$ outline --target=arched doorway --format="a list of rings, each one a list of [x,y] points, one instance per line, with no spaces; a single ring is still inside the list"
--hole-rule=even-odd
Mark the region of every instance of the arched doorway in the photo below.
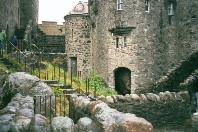
[[[115,69],[114,73],[115,81],[115,89],[118,93],[119,94],[125,95],[126,94],[130,94],[131,92],[131,72],[128,68],[122,67],[118,67],[120,68]]]

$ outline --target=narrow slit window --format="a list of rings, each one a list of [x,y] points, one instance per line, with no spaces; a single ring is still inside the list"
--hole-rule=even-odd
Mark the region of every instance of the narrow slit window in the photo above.
[[[74,33],[72,28],[72,41],[73,39],[73,34],[74,36],[73,32]]]
[[[145,12],[150,12],[150,0],[145,0]]]
[[[117,10],[123,10],[123,0],[117,0]]]
[[[116,41],[116,48],[119,48],[119,38],[117,36]]]
[[[124,36],[123,41],[124,47],[128,46],[127,45],[127,40],[126,36]]]
[[[169,16],[174,15],[173,3],[169,3],[168,6],[168,15],[171,15]]]

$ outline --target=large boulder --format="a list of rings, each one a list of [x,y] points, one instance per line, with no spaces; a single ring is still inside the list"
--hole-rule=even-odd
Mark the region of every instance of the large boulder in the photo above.
[[[74,124],[73,120],[69,119],[71,118],[65,117],[54,117],[51,123],[51,131],[54,132],[74,132]]]
[[[37,94],[48,95],[52,94],[52,90],[51,89],[48,85],[43,82],[37,77],[24,72],[17,72],[9,75],[7,79],[6,78],[5,82],[3,86],[3,90],[6,92],[10,92],[8,93],[14,94],[19,93],[25,96],[28,95],[33,96]]]
[[[4,106],[8,104],[11,100],[11,99],[16,93],[20,93],[21,95],[26,96],[28,95],[32,97],[36,95],[52,95],[53,93],[52,89],[45,83],[43,82],[37,77],[24,72],[18,72],[8,75],[8,76],[5,80],[3,86],[0,91],[2,91],[0,97],[0,102],[3,102],[4,104]],[[49,98],[46,98],[47,101],[45,102],[49,103]]]
[[[99,132],[97,129],[96,125],[94,125],[96,124],[92,121],[93,120],[87,117],[82,117],[84,118],[80,118],[77,123],[78,127],[78,131],[81,132]]]
[[[132,114],[127,113],[123,116],[122,120],[119,121],[119,125],[120,131],[127,132],[132,132],[130,131],[137,132],[153,132],[153,128],[152,124],[147,121],[143,118],[138,117]]]
[[[30,125],[30,131],[33,132],[47,132],[48,130],[48,122],[49,122],[47,118],[39,114],[36,114],[32,119]]]

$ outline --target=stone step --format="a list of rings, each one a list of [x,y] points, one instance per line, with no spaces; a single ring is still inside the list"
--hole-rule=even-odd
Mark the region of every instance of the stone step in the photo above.
[[[42,80],[43,82],[50,85],[51,84],[58,84],[59,81],[57,80]]]

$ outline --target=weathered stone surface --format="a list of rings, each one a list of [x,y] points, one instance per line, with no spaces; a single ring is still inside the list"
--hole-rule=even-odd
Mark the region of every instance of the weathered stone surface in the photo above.
[[[23,95],[27,95],[34,96],[36,94],[44,94],[48,95],[53,93],[52,92],[51,88],[47,85],[45,83],[41,82],[39,78],[35,76],[33,76],[24,72],[17,72],[9,75],[8,78],[5,83],[3,87],[3,89],[7,90],[11,90],[9,92],[13,94],[16,94],[18,92]]]
[[[33,99],[32,97],[36,95],[52,95],[53,93],[52,89],[46,84],[43,82],[37,77],[24,72],[17,72],[9,75],[5,82],[3,86],[4,93],[2,97],[0,97],[0,100],[4,100],[5,102],[9,103],[10,99],[17,93],[19,93],[21,94],[20,98],[19,96],[17,96],[13,99],[18,101],[18,98],[23,99],[19,102],[23,102],[21,107],[22,107],[25,109],[33,109]],[[50,96],[47,96],[46,99],[47,104],[45,105],[49,106],[50,104]],[[54,98],[51,98],[51,104],[54,105]],[[37,107],[39,104],[39,103],[37,100],[36,103]],[[42,96],[41,100],[44,101],[43,97]],[[14,111],[14,109],[10,109],[13,111]],[[16,105],[18,104],[14,104],[12,105]],[[44,105],[41,106],[44,107]],[[47,107],[48,109],[50,108],[48,107]],[[34,98],[37,99],[39,98]],[[30,97],[31,95],[31,99]],[[43,109],[44,111],[44,108]]]
[[[171,93],[172,92],[167,91],[163,94],[165,94],[165,96],[167,96],[170,101],[174,101],[175,99]]]
[[[107,132],[120,132],[122,128],[124,130],[125,130],[127,126],[123,127],[124,128],[120,127],[120,125],[121,121],[125,118],[124,113],[120,112],[115,109],[110,108],[107,104],[101,101],[90,101],[90,103],[88,105],[88,111],[84,111],[83,109],[78,109],[81,107],[75,106],[74,110],[75,109],[77,109],[74,114],[79,115],[81,115],[80,118],[83,114],[82,115],[83,111],[85,116],[87,113],[88,112],[90,116],[90,117],[97,127],[97,130],[94,130],[97,132],[98,129],[98,132],[102,131]],[[140,120],[137,120],[139,122],[135,122],[134,124],[138,124],[142,124],[141,130],[143,126],[144,127],[146,128],[150,123],[146,124],[147,121],[144,119],[140,118]],[[74,102],[79,100],[75,98],[80,98],[78,97],[73,97],[76,99],[72,99],[74,104],[80,104]],[[129,115],[134,116],[137,118],[137,119],[140,117],[137,117],[135,115],[131,114]],[[82,101],[86,101],[86,98],[83,99],[81,96]],[[120,103],[121,103],[124,101],[122,100]],[[136,126],[138,130],[138,125],[137,126]],[[79,111],[80,113],[80,114],[78,113]],[[111,102],[110,104],[112,104]]]
[[[188,91],[180,91],[182,92],[178,92],[178,93],[182,98],[184,101],[189,100],[190,100]]]
[[[49,122],[47,118],[39,114],[37,114],[33,117],[35,118],[32,118],[30,125],[30,131],[33,132],[47,132],[48,128],[47,130],[48,125],[48,121]]]
[[[98,104],[103,103],[102,101],[93,101],[89,103],[88,106],[88,111],[89,113],[93,113],[93,111],[94,107]]]
[[[84,118],[80,118],[77,123],[78,127],[78,132],[99,132],[97,129],[97,127],[93,121],[89,118],[87,117],[82,117]]]
[[[128,94],[125,95],[125,99],[127,102],[131,102],[132,100],[131,96]]]
[[[140,101],[141,99],[139,95],[135,94],[130,94],[130,95],[132,99],[132,100],[136,101]]]
[[[151,93],[147,93],[146,96],[148,100],[156,102],[160,101],[160,97],[158,95]]]
[[[104,102],[107,103],[114,103],[114,101],[112,97],[110,96],[105,96],[107,97],[100,96],[99,99]]]
[[[105,103],[104,102],[96,104],[94,108],[93,108],[91,113],[96,114],[100,113],[109,109],[111,108]]]
[[[121,131],[126,132],[153,132],[153,128],[152,124],[146,121],[145,119],[137,117],[131,114],[125,114],[124,118],[120,121],[119,127]]]
[[[4,108],[1,111],[0,109],[0,114],[3,116],[0,116],[0,131],[5,131],[5,132],[9,131],[20,132],[25,132],[29,131],[30,123],[32,117],[34,117],[34,114],[33,107],[29,107],[29,106],[33,106],[33,98],[29,96],[22,96],[21,94],[17,93],[12,99],[10,103]]]
[[[141,94],[140,93],[140,97],[142,101],[147,101],[148,100],[146,96],[147,95]]]
[[[117,110],[113,109],[106,109],[108,110],[104,110],[100,111],[94,115],[94,120],[95,118],[97,122],[96,123],[96,124],[100,123],[98,124],[101,124],[100,130],[101,129],[105,132],[113,132],[115,127],[116,127],[116,122],[112,115],[112,113],[117,112]]]
[[[18,132],[25,132],[29,131],[29,130],[31,119],[27,117],[22,116],[18,116],[14,119],[16,120],[11,124],[11,129],[10,127],[11,131]]]
[[[34,116],[34,112],[33,109],[21,109],[17,111],[16,115],[18,116],[22,116],[26,117],[31,118]]]
[[[74,123],[70,118],[66,117],[54,117],[51,123],[51,131],[54,132],[74,132]]]

